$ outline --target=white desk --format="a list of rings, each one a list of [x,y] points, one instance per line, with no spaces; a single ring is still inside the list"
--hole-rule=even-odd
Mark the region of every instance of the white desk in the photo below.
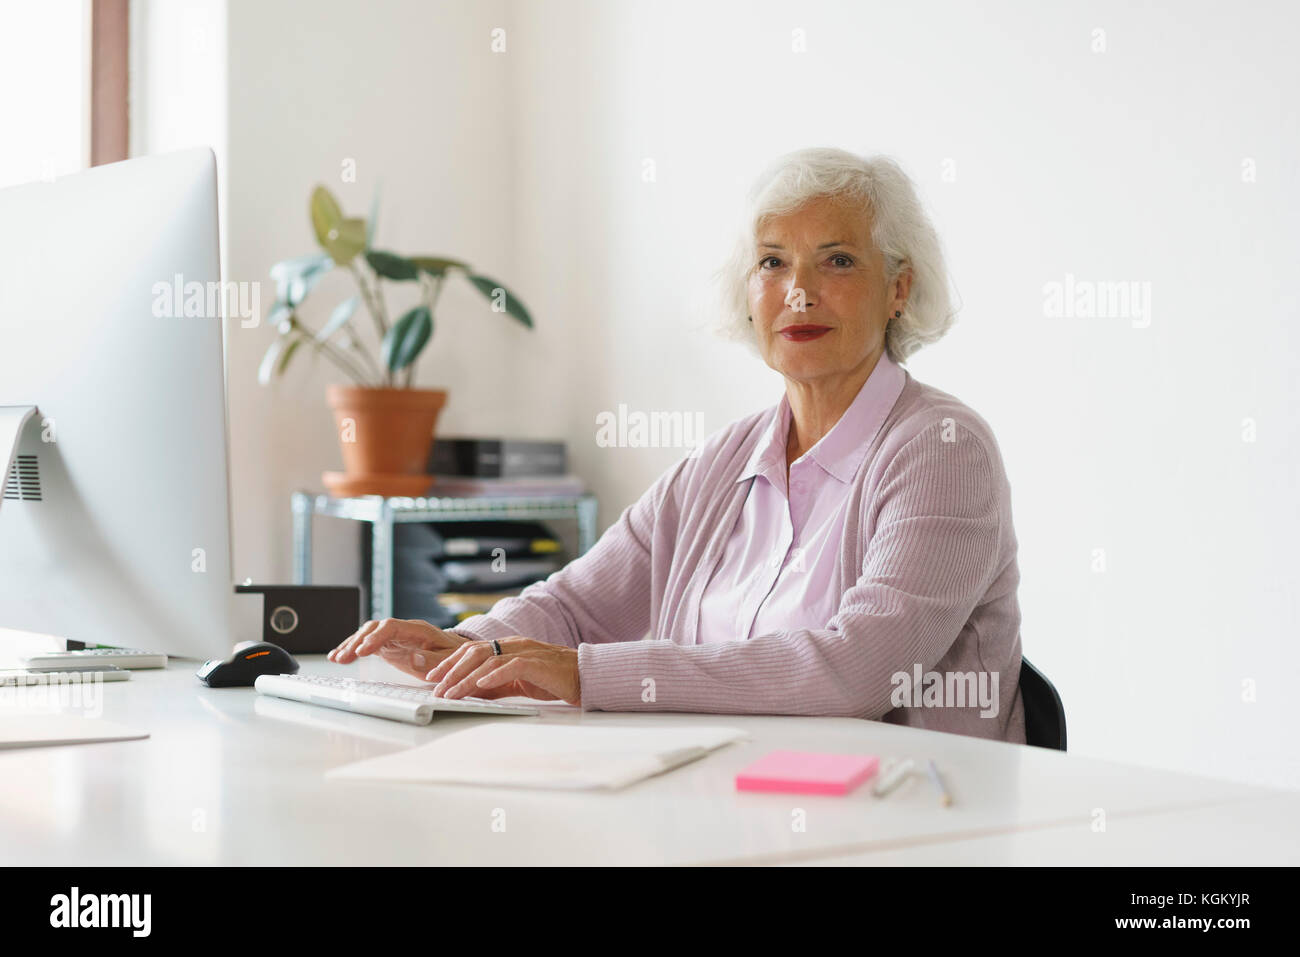
[[[0,751],[0,854],[7,864],[67,865],[344,864],[564,864],[1028,862],[1099,862],[1098,848],[1123,843],[1123,863],[1167,864],[1171,848],[1205,839],[1193,807],[1230,807],[1241,813],[1288,794],[1226,781],[1113,764],[1055,752],[852,719],[591,713],[549,704],[540,718],[440,717],[424,728],[259,696],[251,689],[208,689],[192,675],[198,663],[176,661],[165,671],[137,671],[129,682],[102,684],[104,718],[151,732],[148,740]],[[415,745],[482,720],[570,722],[635,725],[709,723],[742,727],[752,738],[660,777],[608,794],[326,781],[322,775],[331,767]],[[935,758],[957,802],[943,809],[922,779],[880,800],[866,786],[845,798],[738,793],[733,789],[736,770],[776,747]],[[1295,846],[1300,829],[1282,802],[1269,828],[1244,834],[1242,846],[1223,861],[1244,864],[1277,859],[1279,845]],[[407,680],[379,660],[346,667],[306,655],[303,672]],[[1108,814],[1107,835],[1088,831],[1096,807]],[[1166,830],[1150,832],[1130,826],[1159,819]]]
[[[1110,816],[1103,831],[1093,831],[1089,821],[1035,828],[1003,834],[912,845],[907,847],[866,849],[859,853],[805,856],[793,863],[804,865],[863,866],[997,866],[1006,865],[1051,866],[1063,863],[1119,867],[1160,865],[1181,867],[1300,866],[1300,794],[1285,794],[1194,808],[1171,809]]]

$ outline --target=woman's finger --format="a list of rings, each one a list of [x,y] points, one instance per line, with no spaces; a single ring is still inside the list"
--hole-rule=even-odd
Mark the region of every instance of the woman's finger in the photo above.
[[[460,661],[462,656],[471,650],[477,642],[467,642],[452,650],[450,654],[438,661],[427,670],[423,676],[425,681],[436,682],[440,681],[455,664]]]
[[[434,693],[441,696],[445,694],[445,690],[453,686],[478,667],[487,657],[494,657],[490,645],[480,642],[473,642],[459,648],[456,654],[446,659],[436,668],[431,671],[430,675],[441,672],[442,678],[427,677],[426,680],[436,681]]]
[[[499,656],[489,655],[486,660],[481,661],[478,665],[470,670],[460,679],[456,681],[455,672],[445,683],[447,688],[439,693],[436,688],[434,692],[448,698],[459,698],[465,696],[478,696],[480,689],[477,684],[479,680],[491,674],[499,672],[507,668],[513,659],[507,660]]]
[[[374,620],[368,620],[355,632],[326,656],[331,660],[341,663],[347,663],[353,659],[353,649],[367,636],[379,627],[382,622]]]
[[[408,645],[404,645],[399,642],[382,646],[375,650],[386,662],[401,671],[423,681],[427,673],[447,656],[452,650],[425,649],[413,649]]]
[[[520,696],[529,696],[525,691],[521,689],[513,683],[508,684],[488,689],[479,689],[474,692],[473,696],[489,700],[505,697]]]
[[[378,622],[370,621],[366,621],[355,631],[336,646],[327,656],[331,660],[336,660],[357,640],[376,626]]]
[[[506,685],[518,683],[524,678],[524,667],[525,659],[515,657],[508,660],[491,669],[480,669],[482,673],[474,675],[476,688],[480,691],[488,691]]]
[[[378,649],[388,644],[406,637],[407,623],[399,619],[387,618],[380,621],[378,626],[362,637],[350,648],[354,657],[358,658],[375,653]]]
[[[575,704],[579,703],[581,696],[567,662],[550,658],[517,656],[480,679],[479,690],[488,690],[508,682],[530,689],[529,696],[547,700],[562,700]]]
[[[413,647],[422,646],[427,643],[428,635],[425,628],[432,628],[422,621],[413,621],[389,618],[383,621],[381,626],[362,638],[354,650],[356,655],[361,656],[369,655],[388,645],[396,644],[403,647]]]

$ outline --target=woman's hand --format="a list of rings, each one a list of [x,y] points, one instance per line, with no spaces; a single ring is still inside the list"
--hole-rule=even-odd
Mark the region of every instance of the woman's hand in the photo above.
[[[491,641],[471,641],[454,650],[424,676],[426,681],[437,682],[434,693],[451,699],[466,696],[486,698],[521,696],[550,700],[560,699],[570,704],[582,704],[577,650],[518,636],[499,639],[501,655],[494,655]]]
[[[367,621],[353,634],[327,655],[328,660],[343,664],[350,663],[364,656],[377,653],[386,661],[402,671],[421,679],[433,668],[464,644],[473,642],[462,636],[439,629],[421,619],[409,620],[389,619]]]

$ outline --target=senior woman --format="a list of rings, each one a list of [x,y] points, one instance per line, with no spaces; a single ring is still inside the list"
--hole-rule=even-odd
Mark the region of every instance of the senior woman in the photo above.
[[[417,620],[369,621],[329,655],[337,663],[376,653],[449,697],[519,695],[564,701],[594,710],[853,716],[1024,743],[1016,550],[1007,479],[995,439],[985,420],[954,397],[915,380],[899,363],[946,332],[952,320],[941,246],[907,176],[887,157],[864,158],[836,149],[808,149],[783,156],[762,175],[751,193],[745,234],[725,275],[732,323],[786,382],[780,403],[723,427],[663,474],[586,553],[545,580],[446,631]]]

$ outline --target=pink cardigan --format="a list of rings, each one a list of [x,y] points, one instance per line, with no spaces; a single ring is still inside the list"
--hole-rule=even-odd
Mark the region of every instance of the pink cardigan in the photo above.
[[[491,639],[518,635],[577,648],[584,710],[849,716],[1024,743],[1024,715],[1018,684],[1020,665],[1017,544],[1012,524],[1009,486],[997,444],[985,420],[959,400],[904,373],[903,388],[857,470],[838,551],[838,613],[823,627],[775,631],[742,641],[697,644],[700,600],[753,481],[737,482],[779,404],[736,421],[709,436],[698,451],[673,465],[608,529],[592,549],[550,576],[451,629],[471,639]]]

